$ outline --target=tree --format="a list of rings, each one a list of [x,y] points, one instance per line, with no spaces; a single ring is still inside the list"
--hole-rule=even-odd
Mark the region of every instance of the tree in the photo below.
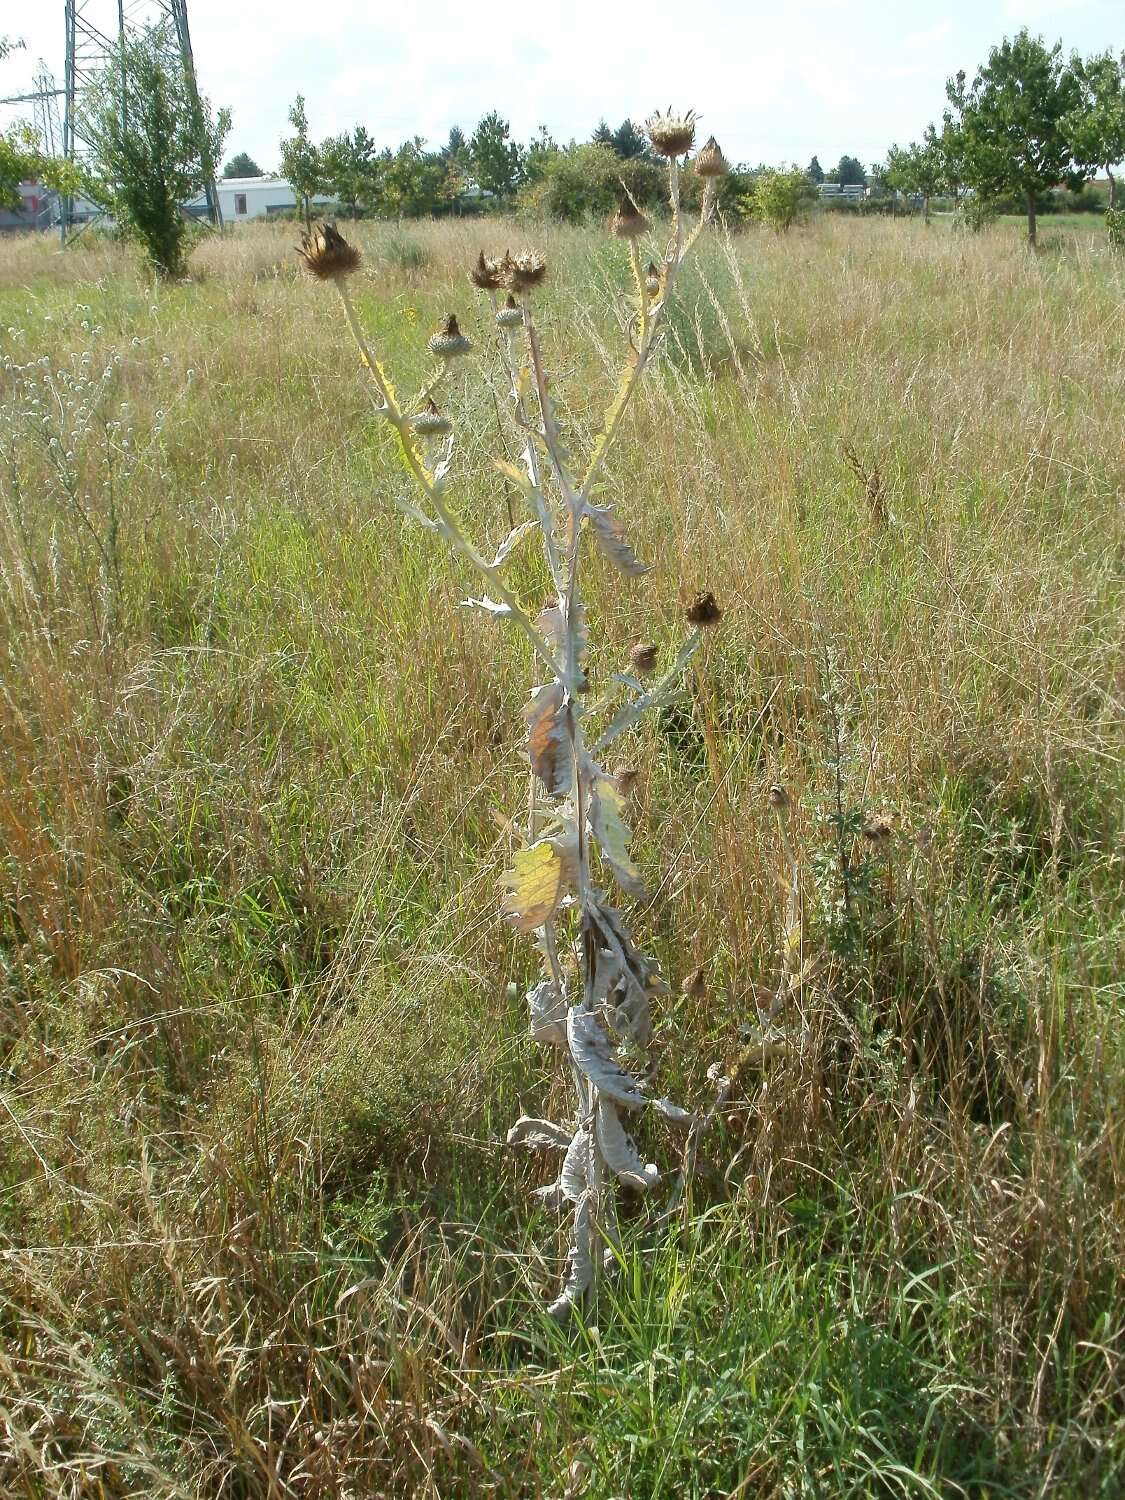
[[[463,131],[456,125],[450,128],[447,144],[442,150],[441,154],[448,162],[454,162],[463,168],[469,164],[469,146]]]
[[[612,134],[610,144],[617,155],[623,159],[628,159],[649,157],[648,142],[642,130],[630,120],[626,118]]]
[[[1067,120],[1066,127],[1076,160],[1088,168],[1104,170],[1110,183],[1109,207],[1112,211],[1116,206],[1117,182],[1113,169],[1115,164],[1125,159],[1125,51],[1118,57],[1107,51],[1084,60],[1078,54],[1072,54],[1070,65],[1080,92],[1080,103]]]
[[[818,186],[825,181],[825,175],[823,170],[816,155],[814,154],[807,169],[807,175],[811,183]]]
[[[375,142],[361,124],[352,130],[326,139],[317,150],[320,182],[324,189],[334,196],[352,218],[357,216],[359,202],[372,196],[374,181],[379,175]]]
[[[238,152],[227,163],[223,170],[223,178],[262,176],[262,169],[247,152]]]
[[[294,190],[307,228],[311,228],[311,199],[323,186],[323,167],[318,150],[309,137],[304,96],[298,95],[288,114],[288,119],[295,132],[294,136],[280,141],[280,157],[281,173]]]
[[[909,197],[921,197],[924,220],[929,223],[931,198],[941,191],[945,183],[945,165],[940,141],[933,126],[927,126],[921,144],[914,142],[904,149],[894,144],[890,149],[882,176],[889,187]]]
[[[1039,38],[1031,38],[1026,28],[990,51],[988,63],[979,68],[968,93],[952,79],[947,84],[947,95],[958,112],[966,182],[987,199],[1012,192],[1026,204],[1029,247],[1037,245],[1036,198],[1073,173],[1076,167],[1069,126],[1083,97],[1075,72],[1063,64],[1061,42],[1049,50]]]
[[[585,143],[543,153],[541,174],[522,195],[528,206],[561,220],[577,223],[593,218],[603,218],[612,212],[619,199],[623,185],[635,202],[642,208],[663,202],[667,189],[666,171],[642,158],[621,159],[605,144]]]
[[[524,180],[534,184],[542,179],[548,162],[559,153],[559,147],[545,125],[541,124],[529,143],[524,156]]]
[[[79,129],[91,146],[92,160],[85,189],[112,214],[119,226],[142,245],[155,269],[166,278],[181,272],[190,230],[182,206],[200,193],[212,175],[230,125],[229,111],[221,110],[215,118],[184,72],[176,40],[164,25],[145,28],[115,45],[104,69],[89,86]]]
[[[614,145],[614,134],[604,117],[599,122],[592,134],[590,144],[607,146],[612,149]]]
[[[380,204],[383,210],[401,217],[416,217],[434,213],[440,205],[448,163],[440,153],[426,153],[424,140],[419,136],[401,145],[393,157],[385,155],[381,163]]]
[[[866,186],[867,178],[863,165],[857,158],[845,154],[840,159],[836,167],[828,176],[828,180],[837,183],[841,186],[855,185]]]
[[[472,168],[479,186],[503,199],[513,195],[522,178],[521,155],[518,145],[509,139],[510,129],[508,122],[503,120],[495,110],[480,120],[468,146]]]
[[[744,195],[741,204],[743,214],[765,223],[780,233],[788,230],[807,210],[816,197],[816,190],[807,173],[794,165],[786,169],[763,168],[754,178],[750,191]]]

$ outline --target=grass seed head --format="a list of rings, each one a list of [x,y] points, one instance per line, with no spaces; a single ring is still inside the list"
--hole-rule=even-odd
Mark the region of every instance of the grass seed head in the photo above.
[[[710,136],[694,160],[694,168],[697,175],[704,178],[714,178],[726,175],[729,171],[729,166],[714,136]]]
[[[473,347],[471,341],[461,332],[456,315],[450,312],[438,331],[431,336],[428,342],[429,348],[434,355],[442,359],[450,359],[467,354]]]
[[[638,208],[629,196],[623,195],[619,198],[617,209],[609,220],[609,229],[614,236],[625,239],[636,239],[648,233],[651,228],[651,222]]]
[[[312,275],[322,280],[338,280],[354,273],[360,265],[361,257],[359,250],[344,239],[334,224],[324,223],[303,234],[297,252],[302,258],[306,268]]]
[[[687,607],[685,613],[687,621],[694,626],[705,628],[717,626],[722,617],[722,612],[711,591],[698,592]]]
[[[665,113],[655,112],[646,123],[646,129],[656,153],[670,159],[685,155],[691,148],[694,142],[697,120],[695,113],[690,110],[683,114],[674,114],[670,107]]]

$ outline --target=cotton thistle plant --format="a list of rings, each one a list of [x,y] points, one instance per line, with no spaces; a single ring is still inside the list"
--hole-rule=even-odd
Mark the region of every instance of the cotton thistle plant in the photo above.
[[[663,673],[656,644],[638,641],[607,705],[586,707],[588,628],[580,587],[584,540],[589,539],[610,563],[632,578],[646,573],[612,507],[598,502],[599,484],[640,380],[658,346],[664,315],[686,257],[714,213],[714,171],[707,179],[699,218],[689,225],[680,202],[679,160],[694,144],[695,116],[666,114],[648,122],[654,150],[668,158],[672,229],[660,265],[643,263],[640,244],[652,226],[625,192],[609,227],[628,246],[635,296],[627,328],[628,351],[620,381],[584,465],[565,444],[542,349],[534,297],[549,273],[544,259],[532,251],[478,259],[467,278],[489,301],[523,459],[519,466],[500,459],[496,467],[519,489],[529,513],[490,559],[479,548],[446,498],[453,476],[457,424],[432,401],[445,369],[472,349],[452,312],[428,342],[441,367],[416,402],[403,404],[361,325],[347,286],[359,255],[331,225],[306,235],[300,251],[311,274],[335,286],[371,385],[375,407],[393,429],[418,498],[393,497],[408,518],[439,536],[474,569],[483,584],[482,597],[464,601],[522,633],[534,655],[537,676],[525,712],[532,789],[526,838],[502,879],[502,910],[516,929],[532,938],[540,951],[541,976],[528,992],[531,1038],[551,1049],[574,1083],[577,1109],[570,1124],[523,1117],[510,1129],[508,1144],[561,1153],[558,1179],[538,1194],[572,1216],[565,1284],[549,1311],[561,1320],[591,1299],[601,1265],[612,1263],[618,1243],[613,1185],[648,1193],[660,1179],[656,1165],[642,1160],[626,1122],[648,1110],[683,1128],[698,1130],[697,1117],[655,1093],[644,1061],[651,1034],[650,1001],[667,988],[655,959],[640,948],[610,888],[636,899],[643,896],[642,876],[629,851],[627,804],[637,773],[628,766],[607,767],[605,752],[649,711],[674,700],[704,631],[718,623],[721,611],[710,593],[700,593],[686,609],[690,633]],[[529,610],[504,580],[504,564],[530,533],[538,533],[552,594],[542,611]],[[708,142],[711,164],[723,159]]]

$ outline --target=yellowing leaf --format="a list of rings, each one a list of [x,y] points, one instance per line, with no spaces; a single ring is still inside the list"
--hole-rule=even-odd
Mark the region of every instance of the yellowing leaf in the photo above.
[[[589,806],[588,826],[600,849],[603,856],[621,885],[628,893],[639,898],[645,894],[640,872],[628,852],[629,829],[622,816],[624,799],[608,778],[599,778],[595,783]]]
[[[569,793],[573,782],[573,761],[570,754],[563,721],[565,693],[561,684],[553,682],[536,689],[525,711],[528,727],[527,750],[533,771],[550,793],[561,796]]]
[[[501,907],[518,931],[530,934],[550,921],[563,895],[571,861],[557,840],[542,839],[515,854],[512,867],[502,878],[501,884],[508,889]]]

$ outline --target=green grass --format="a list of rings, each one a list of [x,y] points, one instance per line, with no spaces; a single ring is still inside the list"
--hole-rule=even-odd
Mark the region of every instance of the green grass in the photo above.
[[[638,776],[635,850],[659,897],[631,915],[674,982],[656,1008],[661,1091],[705,1104],[712,1061],[741,1068],[687,1205],[664,1231],[630,1205],[623,1262],[590,1326],[563,1335],[541,1312],[558,1285],[562,1238],[527,1193],[549,1170],[500,1146],[515,1115],[567,1107],[523,1031],[535,953],[499,922],[497,879],[527,798],[520,734],[531,665],[523,646],[457,605],[474,582],[391,506],[400,475],[329,293],[298,276],[285,226],[202,244],[189,282],[154,289],[118,247],[0,246],[0,692],[0,1490],[14,1496],[440,1495],[1116,1497],[1125,1483],[1125,1300],[1120,1279],[1125,1149],[1121,716],[1125,260],[1083,227],[1042,219],[1051,254],[1027,256],[1007,222],[975,237],[830,217],[787,237],[751,233],[705,246],[605,483],[652,574],[636,584],[591,566],[595,700],[638,638],[673,646],[686,596],[713,587],[726,612],[684,702],[622,747]],[[587,443],[614,385],[625,252],[589,231],[449,223],[399,229],[364,225],[360,311],[403,390],[427,376],[426,334],[453,307],[479,347],[449,398],[461,432],[453,495],[479,537],[499,542],[517,503],[489,466],[506,410],[465,273],[478,250],[542,242],[552,267],[541,301],[548,358],[574,446]],[[760,1070],[741,1060],[745,1026],[776,985],[782,856],[766,789],[780,780],[791,792],[809,965],[799,1007],[800,1049]],[[512,562],[512,585],[533,604],[546,582],[532,556]],[[873,811],[894,815],[885,849],[857,832]],[[641,1146],[672,1175],[675,1149],[647,1128]],[[683,997],[679,980],[702,961],[708,993]]]

